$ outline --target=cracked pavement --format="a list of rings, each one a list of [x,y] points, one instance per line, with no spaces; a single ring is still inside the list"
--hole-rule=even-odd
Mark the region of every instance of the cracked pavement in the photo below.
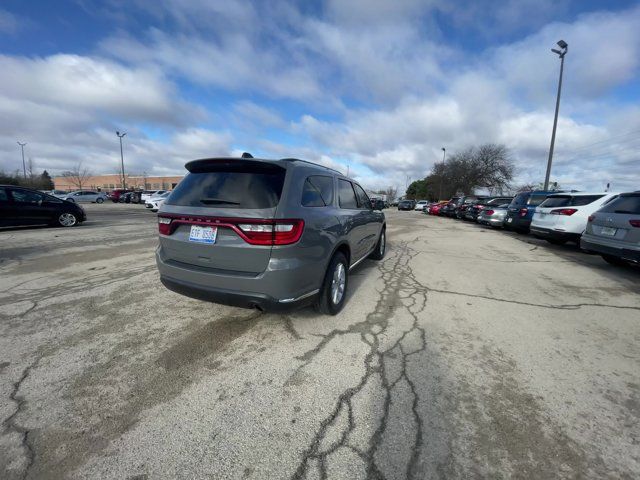
[[[388,211],[388,252],[383,262],[366,261],[352,272],[347,306],[337,317],[322,317],[310,308],[283,315],[265,314],[192,300],[173,294],[160,285],[152,256],[157,242],[155,216],[138,205],[88,205],[89,222],[75,229],[0,230],[0,479],[68,478],[347,479],[464,478],[639,478],[640,466],[640,270],[615,268],[574,248],[552,246],[532,238],[411,212]]]

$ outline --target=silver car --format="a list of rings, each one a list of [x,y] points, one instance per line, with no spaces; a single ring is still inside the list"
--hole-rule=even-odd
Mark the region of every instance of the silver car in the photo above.
[[[506,217],[508,210],[509,203],[505,203],[497,206],[490,205],[481,210],[477,217],[477,222],[481,224],[490,226],[496,228],[503,228],[503,222]]]
[[[382,259],[386,249],[385,214],[372,208],[371,202],[361,185],[334,170],[299,159],[259,160],[251,158],[221,158],[197,160],[185,164],[189,173],[159,209],[159,242],[156,257],[162,283],[169,289],[188,296],[233,305],[271,311],[282,311],[312,303],[323,313],[336,314],[342,309],[347,295],[350,270],[367,258]]]
[[[106,194],[102,192],[90,191],[75,191],[60,195],[56,195],[58,198],[69,201],[77,203],[102,203],[108,198]]]
[[[596,212],[589,216],[586,231],[581,235],[580,245],[582,249],[600,254],[606,262],[617,265],[624,265],[630,263],[640,263],[640,191],[629,193],[623,193]]]

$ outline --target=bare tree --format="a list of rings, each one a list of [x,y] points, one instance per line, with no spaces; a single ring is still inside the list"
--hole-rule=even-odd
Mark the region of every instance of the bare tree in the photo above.
[[[74,186],[79,190],[82,190],[83,186],[92,175],[92,174],[88,168],[83,166],[81,161],[76,166],[70,170],[63,172],[62,176],[68,179],[70,183]]]
[[[387,197],[387,201],[389,202],[393,202],[397,197],[397,187],[391,186],[390,186],[383,192]]]

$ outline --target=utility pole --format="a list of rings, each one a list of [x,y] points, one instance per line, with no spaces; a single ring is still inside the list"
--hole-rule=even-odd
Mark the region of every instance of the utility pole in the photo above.
[[[440,185],[439,198],[438,196],[439,201],[442,200],[442,195],[443,179],[445,167],[446,148],[442,147],[441,149],[443,152],[442,170],[440,176]]]
[[[554,120],[552,134],[545,180],[543,190],[548,190],[549,181],[552,163],[557,124],[559,109],[561,93],[563,74],[564,58],[568,50],[568,44],[563,40],[559,40],[557,43],[561,50],[555,49],[551,49],[552,52],[557,54],[561,60],[559,80],[558,86]]]
[[[121,161],[121,171],[122,185],[122,189],[126,189],[125,182],[125,172],[124,168],[123,151],[122,139],[126,134],[127,133],[122,133],[122,134],[118,131],[116,131],[117,136],[118,136],[120,141]]]
[[[18,145],[20,145],[22,153],[23,172],[23,175],[26,180],[26,167],[24,155],[24,146],[28,145],[27,144],[26,142],[24,143],[22,143],[18,141]]]
[[[347,165],[347,177],[349,177],[350,171],[350,165]]]

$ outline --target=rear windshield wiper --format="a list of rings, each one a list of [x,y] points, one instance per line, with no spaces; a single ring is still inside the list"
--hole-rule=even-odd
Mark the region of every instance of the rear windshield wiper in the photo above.
[[[238,202],[231,201],[213,198],[204,198],[199,200],[201,203],[209,205],[213,204],[217,204],[240,205],[240,203]]]

